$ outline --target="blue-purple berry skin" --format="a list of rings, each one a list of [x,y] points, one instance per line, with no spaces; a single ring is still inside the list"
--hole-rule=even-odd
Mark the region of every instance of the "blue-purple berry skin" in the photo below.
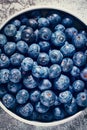
[[[40,100],[40,96],[41,92],[38,90],[33,90],[30,94],[30,98],[31,102],[35,102],[35,103],[39,101]]]
[[[31,58],[37,58],[40,52],[40,46],[38,44],[34,43],[30,45],[28,49],[28,53]]]
[[[65,33],[64,33],[61,31],[54,31],[56,32],[52,33],[51,40],[52,44],[57,47],[59,47],[63,46],[66,39]]]
[[[21,36],[22,32],[21,31],[17,31],[16,35],[14,37],[15,42],[17,42],[21,40]]]
[[[87,93],[83,92],[81,92],[77,95],[76,99],[76,103],[77,101],[78,106],[83,107],[87,107]]]
[[[48,52],[50,48],[50,43],[46,41],[41,41],[38,43],[40,47],[40,50],[43,52]]]
[[[50,23],[48,19],[43,17],[42,17],[38,19],[38,26],[41,27],[48,27]]]
[[[28,52],[28,44],[26,42],[22,41],[18,41],[17,44],[17,49],[20,53],[25,54]]]
[[[49,55],[47,53],[41,52],[43,53],[39,53],[37,60],[38,64],[42,65],[43,66],[47,65],[49,62]]]
[[[55,96],[54,92],[53,92],[50,90],[46,90],[42,92],[40,98],[40,102],[45,106],[49,107],[54,105],[55,100]]]
[[[9,92],[13,94],[17,93],[21,88],[22,90],[22,84],[20,83],[15,83],[9,82],[7,86]]]
[[[18,104],[24,104],[28,101],[29,97],[29,92],[27,90],[23,89],[22,89],[19,91],[18,92],[16,95],[16,100]]]
[[[7,42],[4,46],[4,51],[6,55],[12,55],[16,50],[16,46],[15,42]]]
[[[42,91],[47,90],[51,88],[52,88],[52,84],[49,79],[44,79],[39,83],[38,88]]]
[[[7,93],[7,94],[4,95],[2,99],[2,102],[5,106],[6,107],[9,109],[10,109],[14,108],[16,103],[15,98],[13,95]]]
[[[2,47],[6,44],[7,40],[6,36],[4,34],[0,34],[0,47]]]
[[[32,89],[37,87],[37,82],[36,81],[32,75],[27,75],[29,76],[24,77],[23,82],[24,86],[29,89]]]
[[[55,26],[54,30],[57,31],[63,31],[64,32],[65,31],[65,27],[61,24],[59,24]]]
[[[83,52],[79,51],[79,52],[74,53],[73,60],[74,64],[78,67],[81,67],[85,65],[87,60],[86,57],[86,56]]]
[[[26,59],[25,57],[21,63],[21,66],[22,70],[27,71],[28,71],[32,70],[33,64],[33,59],[32,59],[28,57],[26,57]]]
[[[58,64],[54,64],[50,66],[49,71],[49,78],[51,79],[59,77],[61,73],[61,68]]]
[[[59,95],[59,98],[60,102],[64,104],[69,103],[70,103],[73,97],[72,93],[69,91],[63,91],[65,92],[61,92]]]
[[[72,18],[68,17],[67,17],[62,20],[62,24],[66,27],[68,27],[72,26],[73,22]]]
[[[66,112],[70,115],[75,115],[73,114],[77,113],[78,109],[77,102],[76,104],[76,99],[74,97],[71,102],[72,103],[65,104],[64,107]]]
[[[49,51],[49,56],[50,60],[53,64],[57,63],[60,64],[63,58],[63,54],[58,50],[54,49]]]
[[[69,86],[70,84],[70,80],[68,76],[61,74],[60,77],[56,78],[54,81],[54,88],[58,90],[62,91],[66,90]]]
[[[85,87],[85,83],[81,80],[75,80],[72,85],[75,92],[78,92],[83,91],[84,87]]]
[[[8,56],[6,56],[3,52],[0,56],[0,68],[5,68],[9,66],[10,64],[10,60]]]
[[[75,46],[75,47],[79,49],[80,48],[82,48],[86,46],[86,42],[87,40],[86,36],[80,33],[80,34],[74,36],[72,40],[72,42]]]
[[[64,58],[61,63],[61,68],[63,72],[70,72],[73,66],[73,60],[70,58]]]
[[[81,78],[85,81],[87,81],[87,68],[84,68],[81,72],[80,77],[81,75]]]
[[[53,110],[54,119],[56,120],[60,120],[64,118],[65,116],[65,114],[63,110],[59,107],[55,107]]]
[[[32,104],[30,103],[26,103],[28,104],[23,105],[18,108],[17,109],[17,113],[21,116],[25,118],[29,118],[30,115],[31,117],[31,113],[32,114],[34,109]]]
[[[25,56],[19,53],[14,53],[12,56],[11,54],[10,61],[13,66],[20,66],[21,64],[21,63],[25,57],[23,57]]]
[[[39,113],[43,113],[43,114],[47,112],[49,109],[49,107],[45,106],[39,102],[35,105],[36,112],[37,111]]]
[[[6,87],[5,87],[1,85],[0,90],[0,98],[2,98],[7,92]]]
[[[71,72],[70,72],[73,77],[78,77],[80,74],[80,70],[77,66],[73,66]]]
[[[11,70],[9,76],[9,80],[14,83],[16,83],[20,82],[22,77],[21,73],[19,69],[14,68],[14,69]]]
[[[1,69],[0,72],[0,84],[4,84],[9,82],[9,77],[10,71],[7,69]]]
[[[65,31],[66,37],[70,39],[74,39],[72,38],[78,34],[78,33],[77,29],[74,27],[69,27],[71,28],[67,28]]]
[[[69,57],[73,56],[74,52],[75,54],[75,49],[74,45],[68,43],[68,42],[64,42],[66,43],[60,48],[62,49],[60,49],[63,54],[65,57]]]
[[[50,40],[52,33],[50,29],[46,27],[42,27],[39,31],[39,37],[41,40],[45,40],[46,41]]]
[[[15,36],[17,32],[17,30],[16,26],[12,24],[9,24],[5,26],[4,31],[4,32],[6,36],[11,37]]]

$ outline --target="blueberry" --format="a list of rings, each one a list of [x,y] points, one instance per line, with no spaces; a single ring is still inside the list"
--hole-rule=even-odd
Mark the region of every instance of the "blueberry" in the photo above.
[[[58,50],[54,49],[49,51],[49,56],[51,63],[56,63],[60,64],[63,58],[63,54]]]
[[[34,66],[32,70],[32,75],[37,78],[47,78],[48,77],[48,73],[49,71],[48,67],[36,66]]]
[[[77,101],[78,106],[83,107],[87,107],[87,93],[83,92],[81,92],[77,95],[76,99],[76,103]]]
[[[38,44],[34,43],[33,44],[29,46],[28,52],[29,56],[33,58],[37,58],[40,52],[40,46]]]
[[[35,41],[37,42],[39,39],[39,30],[37,28],[34,32],[35,36]]]
[[[39,31],[39,37],[41,40],[45,40],[46,41],[50,40],[51,36],[52,33],[50,29],[46,27],[42,27]]]
[[[76,52],[73,57],[73,61],[76,66],[80,67],[86,64],[86,56],[83,52],[79,51],[80,52]]]
[[[18,28],[20,27],[21,23],[21,21],[17,19],[16,19],[11,23],[14,25]]]
[[[81,72],[81,78],[85,81],[87,81],[87,68],[84,68]]]
[[[32,91],[30,94],[30,100],[33,102],[38,102],[39,101],[41,92],[38,90],[34,90],[36,91]]]
[[[15,99],[12,95],[7,93],[7,94],[4,95],[2,99],[2,102],[5,106],[6,107],[10,109],[14,108],[16,103],[15,100]]]
[[[17,30],[16,26],[12,24],[9,24],[5,26],[4,31],[5,35],[11,37],[15,36],[17,32]]]
[[[55,97],[55,101],[54,105],[57,106],[61,105],[60,100],[59,102],[59,97],[57,96]]]
[[[52,83],[47,79],[44,79],[39,83],[38,88],[42,91],[49,89],[52,87]]]
[[[21,25],[19,29],[19,32],[22,32],[26,27],[26,25]]]
[[[76,80],[72,83],[74,84],[72,85],[75,92],[79,92],[83,90],[85,86],[85,83],[81,80]]]
[[[69,57],[73,56],[74,52],[75,54],[75,49],[74,45],[68,43],[68,42],[64,42],[66,43],[60,48],[62,49],[60,49],[63,54],[63,55],[67,57],[68,56]]]
[[[2,47],[6,44],[7,40],[6,36],[4,34],[0,34],[0,47]]]
[[[35,107],[36,111],[40,113],[46,113],[49,109],[49,107],[45,106],[39,102],[35,105]]]
[[[42,52],[46,52],[49,51],[50,47],[50,43],[46,41],[41,41],[38,43],[40,47],[40,49]]]
[[[33,60],[31,58],[27,57],[25,58],[24,58],[21,64],[21,66],[22,70],[27,71],[32,70],[33,64]]]
[[[59,47],[64,45],[64,43],[66,39],[66,38],[65,34],[61,31],[54,31],[56,32],[52,33],[51,40],[52,44]]]
[[[76,48],[82,48],[86,46],[86,42],[87,40],[86,36],[80,33],[80,34],[74,36],[72,40],[72,44],[74,44]]]
[[[34,79],[32,75],[27,75],[29,76],[24,77],[23,82],[24,86],[29,89],[32,89],[37,87],[37,83],[35,79]]]
[[[44,53],[39,53],[37,60],[38,64],[45,66],[46,65],[49,63],[49,58],[48,54],[43,52]]]
[[[73,96],[71,92],[67,90],[67,91],[62,92],[59,94],[59,98],[60,102],[66,104],[66,103],[70,103],[72,100]]]
[[[28,43],[32,43],[35,39],[35,35],[33,29],[30,27],[26,27],[22,32],[21,37],[23,38],[21,39]]]
[[[68,77],[65,75],[61,74],[60,77],[59,76],[56,80],[55,78],[54,84],[54,88],[55,88],[62,91],[62,90],[66,90],[69,86],[70,85],[70,81],[69,77]]]
[[[22,32],[21,31],[17,31],[16,35],[14,37],[15,42],[17,42],[21,40],[21,36]]]
[[[65,110],[69,115],[73,115],[74,114],[78,111],[78,107],[75,99],[74,97],[71,102],[72,103],[65,104],[64,106]]]
[[[17,49],[20,53],[25,54],[28,52],[28,46],[26,42],[22,41],[18,41],[17,44]]]
[[[6,87],[5,87],[1,85],[0,88],[0,98],[2,98],[7,92]]]
[[[21,73],[19,69],[13,68],[15,69],[13,69],[10,71],[9,80],[14,83],[16,83],[20,82],[20,81],[22,77]]]
[[[5,84],[3,83],[8,83],[9,81],[9,73],[10,73],[8,69],[1,69],[0,72],[0,84],[2,83]]]
[[[55,101],[55,96],[54,92],[53,92],[50,90],[46,90],[42,92],[40,98],[41,103],[45,106],[49,107],[54,105]]]
[[[80,74],[80,69],[78,67],[74,66],[73,65],[71,72],[70,72],[73,77],[78,77]]]
[[[59,24],[55,26],[54,30],[57,31],[63,31],[61,32],[65,31],[65,27],[61,24]]]
[[[41,122],[46,122],[44,123],[53,121],[53,113],[49,111],[43,114],[39,114],[39,118],[38,116],[39,119],[37,119]]]
[[[64,58],[61,63],[61,68],[63,72],[70,72],[73,66],[73,63],[72,59],[68,58]]]
[[[50,23],[48,19],[43,17],[42,17],[38,19],[38,26],[41,27],[48,27]]]
[[[24,104],[28,101],[29,97],[29,92],[27,90],[23,89],[22,89],[19,91],[18,92],[16,95],[16,99],[17,103],[22,104]]]
[[[15,52],[16,48],[16,46],[15,42],[7,42],[4,46],[4,50],[5,54],[10,55],[11,55]]]
[[[38,22],[34,19],[29,19],[27,23],[27,25],[34,29],[36,29],[38,26]]]
[[[72,18],[68,17],[67,17],[62,20],[62,24],[66,27],[68,27],[72,26],[73,22]]]
[[[61,108],[57,107],[56,106],[53,110],[53,116],[55,120],[60,120],[64,118],[65,117],[65,113],[64,112]]]
[[[71,39],[75,36],[74,35],[76,36],[78,33],[77,29],[74,27],[69,27],[71,28],[67,28],[65,31],[66,37],[70,39]]]
[[[49,71],[49,78],[58,78],[56,77],[60,76],[61,72],[61,67],[59,65],[55,64],[54,64],[50,66]]]
[[[69,87],[69,91],[73,94],[75,92],[73,86],[70,85]]]
[[[15,83],[9,82],[7,86],[7,87],[9,91],[10,92],[14,94],[18,92],[22,87],[22,84],[20,83]]]
[[[22,25],[26,25],[28,22],[28,18],[25,16],[23,16],[20,18]]]
[[[10,61],[8,57],[3,53],[0,55],[0,68],[8,67],[10,65]]]
[[[56,25],[59,23],[60,23],[61,19],[60,15],[55,13],[52,14],[47,17],[48,21],[49,19],[50,24],[55,26]]]
[[[34,109],[31,103],[28,103],[24,105],[19,107],[17,110],[17,113],[23,117],[28,118],[30,115],[31,117],[31,113],[32,114]]]
[[[39,115],[39,113],[35,111],[34,110],[29,118],[30,120],[34,121],[38,121]]]
[[[25,56],[19,53],[15,53],[12,55],[11,56],[10,60],[12,65],[15,66],[20,66],[22,61],[23,61],[24,57]]]

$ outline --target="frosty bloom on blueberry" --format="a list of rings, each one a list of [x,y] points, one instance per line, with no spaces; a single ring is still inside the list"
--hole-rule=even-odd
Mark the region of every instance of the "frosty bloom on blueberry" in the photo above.
[[[30,121],[46,122],[50,122],[57,121],[67,118],[73,115],[87,107],[87,35],[86,26],[80,21],[76,18],[64,12],[56,10],[44,9],[40,9],[38,10],[34,10],[26,12],[18,16],[11,20],[5,25],[3,27],[0,31],[0,100],[3,105],[8,109],[17,115],[21,117]]]

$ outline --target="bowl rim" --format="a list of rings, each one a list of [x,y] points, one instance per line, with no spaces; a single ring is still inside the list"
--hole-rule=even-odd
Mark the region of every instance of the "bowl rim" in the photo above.
[[[45,126],[43,127],[48,126],[54,126],[63,124],[69,122],[73,120],[82,114],[84,110],[82,110],[73,115],[62,120],[45,123],[41,122],[37,121],[39,122],[35,121],[31,121],[26,119],[24,119],[21,117],[12,112],[5,107],[1,101],[0,102],[0,107],[7,113],[14,118],[26,124],[32,125],[35,126]],[[83,18],[79,18],[76,14],[72,13],[73,12],[69,10],[61,7],[56,7],[53,5],[44,5],[46,6],[42,5],[38,6],[34,5],[36,6],[32,6],[22,10],[23,11],[20,11],[14,14],[8,18],[7,19],[7,20],[0,25],[0,31],[5,25],[6,24],[12,19],[18,16],[19,15],[20,15],[27,12],[28,11],[36,10],[41,9],[51,9],[63,11],[66,13],[68,13],[73,16],[77,18],[79,20],[85,25],[86,25],[86,22],[81,19]]]

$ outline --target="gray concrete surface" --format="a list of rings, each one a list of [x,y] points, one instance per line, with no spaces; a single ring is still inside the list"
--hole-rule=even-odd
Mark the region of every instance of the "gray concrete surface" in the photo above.
[[[12,15],[17,12],[31,6],[36,6],[38,5],[43,6],[43,5],[47,6],[47,5],[56,7],[67,10],[70,12],[71,12],[76,15],[82,20],[86,23],[87,23],[87,0],[0,0],[0,25],[11,15]],[[0,130],[87,130],[87,110],[84,111],[79,117],[74,120],[64,124],[56,126],[50,127],[39,127],[28,125],[17,120],[13,118],[9,115],[1,108],[0,109]]]

